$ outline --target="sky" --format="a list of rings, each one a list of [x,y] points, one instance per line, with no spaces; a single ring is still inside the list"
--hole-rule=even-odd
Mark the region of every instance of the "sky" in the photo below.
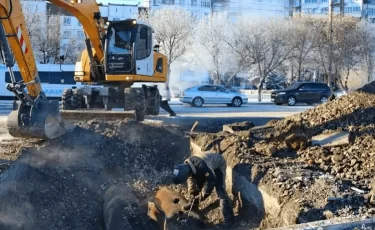
[[[105,5],[109,4],[107,3],[116,4],[136,4],[142,1],[140,0],[97,0],[97,3],[101,3]]]

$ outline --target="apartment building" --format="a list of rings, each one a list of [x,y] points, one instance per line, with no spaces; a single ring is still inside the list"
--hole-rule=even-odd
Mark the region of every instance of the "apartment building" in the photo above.
[[[344,15],[349,15],[355,17],[362,17],[367,20],[371,22],[375,22],[375,0],[344,0],[344,5],[343,9],[344,11]],[[324,16],[328,14],[329,10],[329,0],[294,0],[295,13],[310,14],[316,15],[320,15]],[[333,11],[337,13],[341,11],[339,7],[335,7]],[[340,0],[331,0],[335,3],[340,3]]]
[[[206,16],[214,12],[227,12],[230,17],[234,20],[240,16],[244,15],[252,17],[285,17],[289,16],[290,8],[289,0],[141,0],[140,5],[146,8],[151,11],[157,9],[164,7],[174,7],[178,6],[183,8],[190,12],[192,16],[199,18]]]

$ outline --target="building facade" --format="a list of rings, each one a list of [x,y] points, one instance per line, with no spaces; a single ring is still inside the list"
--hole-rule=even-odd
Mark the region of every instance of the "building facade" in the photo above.
[[[151,11],[164,7],[174,7],[178,6],[183,8],[190,12],[192,16],[199,18],[206,16],[214,12],[225,12],[234,20],[240,16],[259,17],[288,17],[290,12],[290,5],[289,0],[142,0],[140,4],[142,7],[146,8]]]
[[[335,7],[334,10],[335,13],[340,13],[340,10],[345,15],[361,18],[370,22],[375,22],[375,0],[342,0],[343,6],[341,10],[340,7]],[[320,15],[325,16],[329,13],[329,0],[294,0],[294,13],[297,14],[301,13],[302,14]],[[342,1],[338,0],[332,0],[334,4],[338,4]]]

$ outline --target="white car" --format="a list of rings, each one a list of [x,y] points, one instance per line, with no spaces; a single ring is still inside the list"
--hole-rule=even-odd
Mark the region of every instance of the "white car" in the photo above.
[[[248,103],[248,99],[246,95],[235,92],[232,92],[223,87],[224,86],[209,84],[204,84],[206,85],[201,85],[189,88],[183,91],[182,92],[179,100],[184,103],[190,104],[196,107],[200,107],[204,104],[225,104],[228,106],[239,107],[243,104]]]

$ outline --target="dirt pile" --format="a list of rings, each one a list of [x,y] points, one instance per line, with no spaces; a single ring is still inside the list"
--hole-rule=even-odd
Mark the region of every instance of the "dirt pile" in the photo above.
[[[265,127],[258,127],[232,132],[224,127],[223,131],[213,134],[198,134],[194,136],[194,142],[201,146],[202,150],[215,150],[221,153],[226,159],[229,166],[242,175],[251,183],[257,186],[263,198],[265,212],[261,227],[276,227],[335,217],[364,216],[372,216],[375,205],[375,186],[372,182],[375,175],[375,163],[373,159],[375,154],[375,82],[357,91],[321,105],[297,115],[278,121],[270,121]],[[327,136],[327,146],[315,141],[321,133]],[[336,134],[341,137],[340,141],[335,140]],[[346,133],[348,137],[345,141]]]
[[[22,149],[19,157],[6,172],[1,175],[0,181],[2,185],[0,189],[0,229],[104,229],[103,210],[103,195],[112,184],[122,183],[128,186],[136,199],[129,206],[133,215],[129,217],[129,222],[137,225],[133,229],[156,229],[156,225],[147,217],[147,206],[146,197],[151,193],[153,188],[168,181],[168,175],[171,165],[181,162],[189,154],[189,144],[187,140],[160,127],[154,127],[128,121],[121,121],[106,123],[94,120],[86,124],[82,124],[74,131],[60,138],[46,142],[35,144],[35,147]]]
[[[373,133],[375,129],[375,116],[373,115],[375,112],[375,83],[373,82],[354,92],[337,99],[315,107],[302,113],[287,118],[281,121],[272,121],[268,124],[275,127],[276,131],[275,136],[283,132],[289,133],[288,131],[294,132],[295,129],[303,129],[304,132],[310,135],[315,135],[321,133],[326,130],[335,130],[337,129],[350,132],[357,134],[368,133]]]

